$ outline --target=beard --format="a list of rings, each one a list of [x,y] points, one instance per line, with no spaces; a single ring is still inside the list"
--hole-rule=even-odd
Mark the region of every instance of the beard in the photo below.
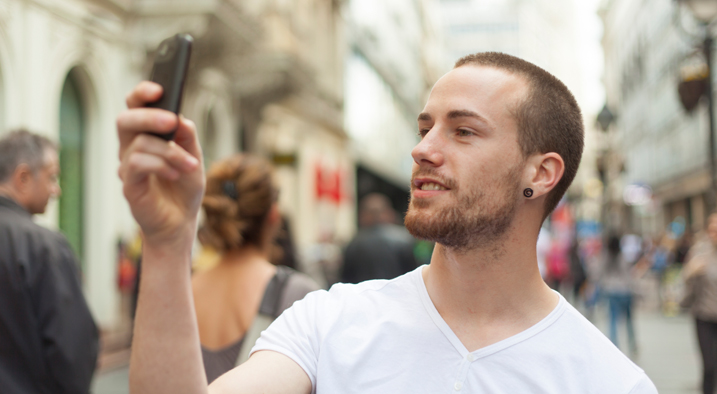
[[[461,192],[454,181],[441,177],[433,171],[420,170],[413,174],[412,180],[421,176],[429,176],[438,180],[450,189],[449,193],[456,197],[455,203],[444,207],[434,214],[424,211],[432,203],[424,200],[411,199],[404,223],[407,229],[414,237],[438,243],[455,250],[464,250],[493,244],[505,234],[513,221],[519,197],[519,175],[521,166],[517,166],[509,170],[507,176],[499,178],[498,185],[481,185],[475,190]]]

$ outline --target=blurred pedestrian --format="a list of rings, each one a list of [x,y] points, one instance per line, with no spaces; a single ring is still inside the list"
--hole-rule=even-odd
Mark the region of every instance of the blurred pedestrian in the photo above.
[[[273,256],[272,262],[273,264],[286,266],[293,269],[298,269],[298,265],[295,246],[293,242],[293,237],[291,232],[291,228],[288,217],[282,215],[280,230],[278,235],[276,241],[280,251],[277,255]]]
[[[546,283],[550,282],[548,274],[547,259],[549,253],[551,249],[552,242],[552,238],[549,230],[544,222],[540,229],[536,244],[536,253],[538,268],[541,276]]]
[[[564,246],[562,242],[556,239],[551,244],[547,257],[548,280],[547,281],[548,285],[553,289],[557,291],[561,291],[562,284],[571,276],[570,267],[569,249]]]
[[[274,184],[272,170],[268,162],[255,156],[238,154],[215,163],[208,172],[206,191],[202,204],[205,214],[204,224],[199,233],[200,242],[219,253],[219,261],[210,268],[197,271],[192,278],[192,285],[205,371],[209,382],[246,360],[250,350],[258,336],[282,311],[318,287],[309,277],[285,266],[275,266],[269,262],[278,247],[275,242],[281,226],[281,217],[277,203],[278,191]]]
[[[60,190],[58,183],[59,167],[57,146],[44,137],[21,130],[10,133],[0,140],[0,393],[9,394],[44,393],[63,394],[88,393],[96,365],[98,349],[98,331],[82,292],[77,260],[65,236],[35,224],[31,215],[44,213],[50,198],[59,196]]]
[[[603,255],[602,268],[599,281],[599,285],[609,304],[609,339],[618,347],[618,321],[624,319],[628,337],[629,351],[634,355],[637,351],[637,345],[632,317],[633,301],[633,264],[622,254],[620,238],[614,235],[608,237],[607,249]]]
[[[677,244],[675,252],[675,264],[680,268],[689,260],[687,260],[689,252],[693,245],[693,240],[694,238],[692,232],[688,230],[682,236]]]
[[[580,252],[579,241],[577,237],[572,240],[569,252],[570,272],[572,283],[572,290],[573,304],[577,306],[580,301],[584,300],[583,293],[587,277],[583,260]]]
[[[665,233],[655,240],[653,248],[651,252],[651,270],[657,281],[657,294],[660,308],[664,314],[670,308],[670,304],[676,302],[670,296],[668,289],[667,282],[668,276],[666,275],[669,266],[673,264],[674,260],[674,241],[669,233]]]
[[[624,259],[630,264],[634,265],[639,259],[643,253],[643,242],[642,237],[635,234],[624,234],[620,239],[620,247],[621,253]]]
[[[415,240],[404,227],[396,224],[396,214],[389,199],[384,194],[372,193],[362,198],[359,207],[359,216],[360,230],[344,250],[343,266],[340,281],[346,283],[357,283],[372,279],[392,279],[415,269],[418,265],[414,254]]]
[[[708,223],[707,234],[712,244],[711,248],[703,248],[699,254],[695,254],[684,267],[683,275],[685,282],[685,288],[684,297],[680,304],[684,308],[689,309],[695,320],[697,336],[702,358],[703,377],[702,382],[702,393],[707,394],[714,394],[717,376],[717,248],[717,214],[712,214],[709,218]]]

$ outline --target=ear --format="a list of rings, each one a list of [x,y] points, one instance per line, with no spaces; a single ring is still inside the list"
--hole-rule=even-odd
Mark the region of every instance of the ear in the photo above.
[[[13,186],[18,193],[22,194],[28,192],[28,188],[32,180],[34,175],[31,170],[27,164],[23,163],[18,166],[13,173],[12,180]]]
[[[545,154],[535,155],[529,159],[530,177],[529,181],[524,187],[532,189],[534,198],[546,195],[557,185],[562,178],[565,168],[564,162],[561,156],[553,151]]]
[[[281,223],[282,217],[281,219],[281,214],[277,203],[273,203],[267,216],[267,224],[272,225],[277,225]]]

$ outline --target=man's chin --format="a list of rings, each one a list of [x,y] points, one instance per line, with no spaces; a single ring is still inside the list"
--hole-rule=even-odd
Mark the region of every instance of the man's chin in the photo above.
[[[435,231],[434,227],[436,226],[435,220],[437,216],[435,213],[428,212],[421,207],[416,207],[412,201],[404,220],[404,224],[407,230],[416,238],[431,241],[435,241]]]

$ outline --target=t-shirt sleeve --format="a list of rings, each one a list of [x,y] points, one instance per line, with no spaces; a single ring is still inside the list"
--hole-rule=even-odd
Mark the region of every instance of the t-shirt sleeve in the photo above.
[[[320,290],[308,294],[305,298],[296,302],[282,313],[261,335],[252,349],[251,353],[263,350],[271,350],[282,354],[293,360],[304,370],[311,380],[312,386],[315,391],[320,340],[320,313],[321,305],[328,294],[325,290]]]
[[[658,391],[656,387],[646,374],[642,373],[642,377],[629,393],[630,394],[658,394]]]

